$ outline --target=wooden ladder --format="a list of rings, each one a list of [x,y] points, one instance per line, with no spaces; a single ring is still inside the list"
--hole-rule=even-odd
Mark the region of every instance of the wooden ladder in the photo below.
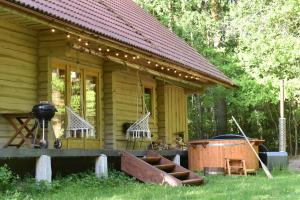
[[[225,158],[226,162],[226,171],[228,175],[243,175],[247,176],[247,171],[246,167],[245,160],[241,159],[235,159],[229,158]]]
[[[121,169],[126,173],[132,176],[145,183],[167,184],[171,186],[194,185],[199,185],[203,183],[202,177],[198,176],[193,172],[187,169],[175,164],[175,163],[163,157],[156,152],[152,151],[148,151],[145,157],[137,157],[133,155],[128,152],[124,152],[121,159]]]

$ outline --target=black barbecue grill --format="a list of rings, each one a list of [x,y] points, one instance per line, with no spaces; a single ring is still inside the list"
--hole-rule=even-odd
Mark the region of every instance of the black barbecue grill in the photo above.
[[[42,136],[39,142],[39,147],[42,148],[46,148],[48,147],[48,143],[46,134],[45,133],[45,129],[49,130],[48,129],[48,125],[51,120],[54,116],[57,111],[57,109],[51,104],[47,102],[42,102],[38,104],[33,106],[32,111],[34,118],[36,118],[38,122],[38,126],[41,130],[42,128]],[[56,138],[54,145],[55,148],[61,148],[61,142],[57,139]],[[34,137],[37,138],[37,135]]]
[[[41,128],[48,128],[48,123],[54,116],[57,111],[57,110],[52,104],[48,103],[41,103],[36,105],[32,107],[33,116],[38,120],[40,127]]]

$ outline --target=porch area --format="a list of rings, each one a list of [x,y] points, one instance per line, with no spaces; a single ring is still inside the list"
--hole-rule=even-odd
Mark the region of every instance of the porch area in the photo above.
[[[121,158],[124,151],[116,150],[107,150],[103,149],[93,150],[71,149],[60,150],[54,149],[29,149],[0,149],[0,165],[6,165],[16,173],[21,176],[34,176],[37,182],[42,180],[50,182],[57,176],[65,175],[82,172],[89,170],[93,170],[96,176],[99,178],[108,176],[108,170],[121,170]],[[187,166],[187,151],[177,150],[166,150],[162,151],[156,151],[158,154],[171,160],[178,165]],[[147,151],[126,151],[136,157],[144,157],[147,153]]]

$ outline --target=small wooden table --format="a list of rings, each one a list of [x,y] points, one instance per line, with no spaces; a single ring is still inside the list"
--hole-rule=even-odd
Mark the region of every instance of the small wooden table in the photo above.
[[[36,122],[31,128],[30,126],[30,122],[34,119],[32,113],[9,113],[1,115],[8,121],[10,125],[14,128],[15,132],[13,135],[7,142],[4,146],[4,148],[8,148],[6,147],[13,146],[19,148],[25,143],[27,143],[32,149],[32,141],[30,141],[34,139],[34,132],[37,127],[37,126]],[[18,144],[12,142],[19,136],[21,137],[21,141],[17,143]],[[27,131],[24,134],[23,130]]]

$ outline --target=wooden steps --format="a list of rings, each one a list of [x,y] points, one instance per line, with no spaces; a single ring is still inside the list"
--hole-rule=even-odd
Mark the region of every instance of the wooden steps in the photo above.
[[[179,179],[183,179],[188,176],[189,176],[189,171],[185,171],[181,172],[172,172],[168,174],[171,175]]]
[[[202,179],[196,179],[198,178],[194,179],[190,179],[184,180],[182,182],[183,185],[198,185],[202,184]]]
[[[141,159],[148,163],[155,163],[159,162],[161,158],[159,157],[145,157],[141,158]]]
[[[173,171],[176,165],[174,164],[164,164],[160,165],[153,165],[156,167],[161,170],[166,171]]]
[[[148,151],[146,156],[141,158],[135,156],[127,152],[123,152],[121,160],[121,169],[126,173],[132,176],[145,183],[167,184],[171,186],[196,185],[202,185],[203,181],[202,177],[198,176],[193,172],[180,166],[169,160],[161,156],[156,152],[152,151]]]

